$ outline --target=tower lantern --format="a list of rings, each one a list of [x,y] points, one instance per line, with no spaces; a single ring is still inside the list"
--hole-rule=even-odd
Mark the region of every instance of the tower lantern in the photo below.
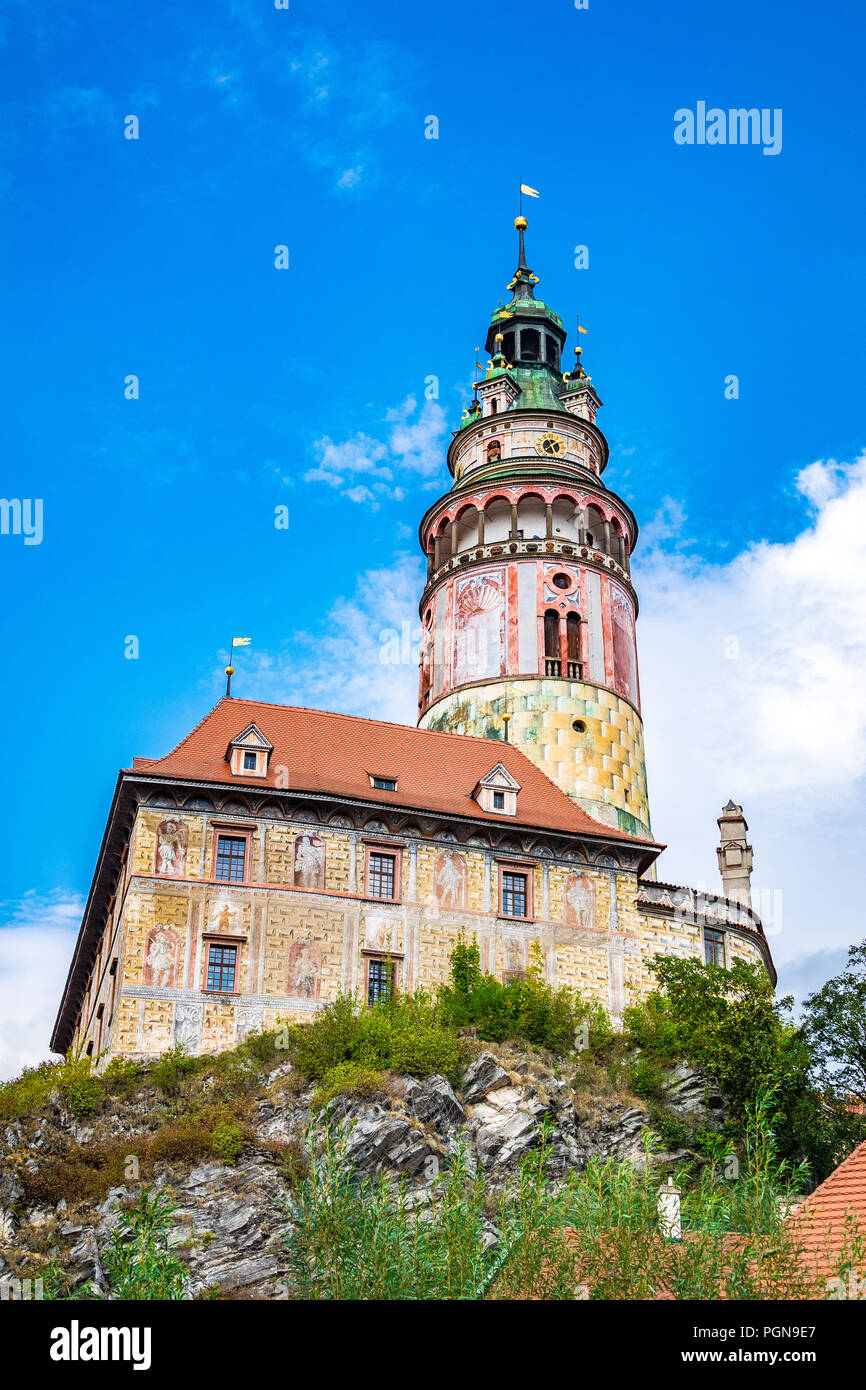
[[[603,483],[609,447],[595,420],[601,401],[578,359],[574,374],[562,373],[566,331],[558,314],[534,293],[538,279],[526,263],[525,218],[518,217],[518,266],[510,283],[511,299],[493,312],[485,344],[491,362],[475,390],[475,413],[465,413],[447,453],[453,485],[425,514],[419,531],[429,570],[420,608],[423,629],[418,718],[422,727],[501,739],[507,713],[509,738],[597,821],[639,834],[650,832],[635,636],[637,598],[631,582],[630,563],[638,528],[629,506]]]

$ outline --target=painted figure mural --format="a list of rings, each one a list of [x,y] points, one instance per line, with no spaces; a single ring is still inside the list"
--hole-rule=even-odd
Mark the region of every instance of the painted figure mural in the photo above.
[[[635,649],[634,619],[630,603],[618,586],[611,584],[611,606],[613,637],[614,683],[617,689],[628,699],[637,704],[636,654]]]
[[[294,886],[310,891],[320,891],[324,888],[325,878],[325,843],[321,836],[313,833],[303,833],[294,840]]]
[[[507,938],[504,943],[505,951],[505,973],[506,979],[523,975],[525,971],[524,958],[524,944],[519,938]]]
[[[443,851],[436,859],[434,869],[434,899],[441,908],[460,909],[465,907],[465,861],[462,855],[453,851]]]
[[[380,951],[385,951],[394,946],[392,924],[389,918],[382,917],[367,917],[365,921],[364,934],[365,945],[369,949]]]
[[[222,901],[211,906],[208,927],[208,931],[222,934],[233,934],[233,923],[239,914],[231,908],[230,903]]]
[[[458,685],[480,678],[500,674],[503,666],[504,617],[505,612],[503,575],[497,571],[458,581],[456,588],[456,622],[454,664],[454,684]]]
[[[163,926],[156,926],[149,932],[146,943],[142,979],[144,984],[164,988],[176,987],[177,982],[177,970],[179,951],[179,940],[173,929]]]
[[[184,876],[186,867],[186,854],[188,835],[188,828],[182,820],[167,819],[159,825],[156,838],[156,871],[159,875],[179,878]]]
[[[595,925],[595,888],[590,878],[585,874],[570,874],[565,883],[563,896],[564,902],[563,918],[566,924],[573,925],[581,929],[593,929]]]
[[[322,952],[319,946],[309,941],[294,941],[289,951],[287,993],[294,996],[313,999],[319,997],[322,966]]]

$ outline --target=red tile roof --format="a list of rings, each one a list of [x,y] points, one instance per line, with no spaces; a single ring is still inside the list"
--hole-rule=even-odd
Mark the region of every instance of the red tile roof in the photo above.
[[[791,1219],[796,1222],[805,1260],[819,1276],[830,1277],[836,1274],[835,1263],[845,1243],[847,1214],[851,1212],[858,1221],[861,1235],[866,1239],[866,1141],[863,1141],[798,1208]]]
[[[255,786],[277,786],[278,769],[285,766],[288,787],[304,792],[340,795],[355,799],[498,822],[511,822],[513,818],[483,810],[471,796],[478,782],[499,762],[521,784],[514,823],[651,845],[655,843],[600,824],[583,811],[514,745],[479,737],[443,733],[342,714],[224,697],[171,753],[160,759],[134,758],[132,770],[166,777]],[[228,744],[253,721],[274,747],[265,778],[233,776],[225,757]],[[370,775],[397,780],[397,791],[390,792],[371,786]]]

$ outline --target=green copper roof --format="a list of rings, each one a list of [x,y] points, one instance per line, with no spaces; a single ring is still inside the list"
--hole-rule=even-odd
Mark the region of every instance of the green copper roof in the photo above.
[[[491,325],[505,329],[509,319],[517,314],[524,315],[537,315],[551,321],[562,330],[563,326],[562,318],[543,301],[533,298],[523,298],[519,300],[514,296],[508,304],[494,311],[491,317]]]
[[[555,390],[555,381],[549,369],[543,366],[529,367],[525,365],[515,365],[512,375],[521,388],[521,393],[515,403],[509,409],[513,410],[528,409],[562,409]]]

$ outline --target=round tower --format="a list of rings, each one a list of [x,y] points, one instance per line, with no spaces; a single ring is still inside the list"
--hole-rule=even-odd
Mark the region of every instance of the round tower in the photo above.
[[[601,402],[582,366],[579,346],[573,371],[563,371],[562,358],[566,335],[561,318],[533,292],[538,279],[527,266],[524,241],[525,218],[519,217],[519,265],[511,283],[512,299],[493,314],[485,345],[491,360],[447,452],[453,487],[426,512],[419,531],[429,570],[420,608],[422,628],[419,726],[512,741],[596,820],[640,835],[650,832],[635,636],[637,598],[630,579],[630,559],[637,537],[637,523],[628,506],[601,481],[610,451],[595,418]]]

